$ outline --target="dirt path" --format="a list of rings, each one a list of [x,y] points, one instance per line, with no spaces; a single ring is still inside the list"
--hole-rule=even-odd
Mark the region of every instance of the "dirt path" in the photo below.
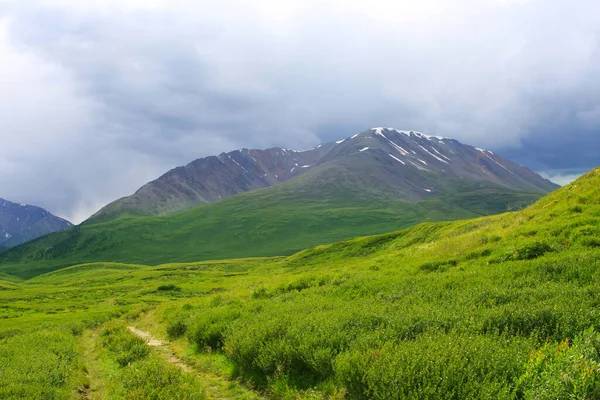
[[[160,340],[153,338],[150,333],[140,330],[132,326],[128,326],[128,330],[137,336],[145,340],[149,346],[154,347],[163,346],[164,342]]]
[[[189,373],[193,372],[193,369],[187,365],[178,357],[174,354],[170,347],[166,345],[165,341],[160,340],[155,338],[149,333],[138,329],[132,326],[128,326],[127,329],[135,335],[143,339],[147,342],[148,346],[157,348],[163,357],[169,362],[173,364],[183,370],[184,372]]]
[[[167,341],[161,340],[154,337],[149,333],[132,326],[126,327],[130,332],[146,341],[149,346],[155,348],[159,354],[169,362],[183,370],[184,372],[196,375],[205,385],[208,399],[261,399],[262,397],[256,393],[242,386],[238,383],[217,375],[195,369],[186,363],[179,357],[175,353]]]

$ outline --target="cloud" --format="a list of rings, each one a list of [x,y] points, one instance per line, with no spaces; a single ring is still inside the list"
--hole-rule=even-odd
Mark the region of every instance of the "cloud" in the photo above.
[[[573,173],[569,173],[568,171],[549,171],[541,173],[543,177],[559,185],[563,186],[574,181],[583,175],[586,171],[581,171]]]
[[[111,200],[127,194],[168,169],[203,156],[242,147],[306,147],[359,132],[373,126],[392,126],[448,136],[495,151],[539,171],[568,171],[589,169],[599,163],[600,86],[598,34],[600,4],[584,0],[576,7],[565,1],[438,0],[408,1],[252,1],[234,0],[210,1],[69,0],[0,1],[0,86],[0,107],[11,112],[0,115],[0,195],[16,201],[36,203],[77,222]]]

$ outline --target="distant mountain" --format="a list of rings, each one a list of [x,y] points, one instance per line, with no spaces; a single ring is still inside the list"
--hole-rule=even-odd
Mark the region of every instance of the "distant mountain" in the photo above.
[[[28,205],[14,203],[0,198],[0,252],[6,249],[54,232],[60,231],[69,228],[73,226],[70,222],[58,217],[39,207]]]
[[[412,131],[404,131],[391,128],[373,128],[362,133],[334,142],[321,145],[309,150],[299,151],[277,148],[262,150],[252,150],[244,149],[196,160],[183,167],[178,167],[142,187],[133,195],[118,200],[98,211],[88,222],[106,221],[124,213],[136,215],[165,215],[188,209],[199,204],[214,202],[238,194],[279,184],[305,174],[319,175],[319,180],[346,179],[352,184],[369,187],[385,197],[416,201],[432,196],[456,191],[457,179],[463,183],[491,185],[512,190],[544,194],[559,187],[526,168],[504,159],[492,152],[463,144],[456,140]]]
[[[385,128],[374,128],[360,134],[304,151],[275,148],[267,150],[243,150],[197,160],[185,167],[175,169],[141,189],[134,195],[111,204],[82,225],[29,242],[0,254],[0,271],[17,275],[25,278],[79,263],[109,261],[153,265],[164,263],[261,256],[286,255],[313,246],[353,237],[393,231],[427,221],[445,221],[470,218],[523,208],[558,187],[527,169],[485,150],[462,144],[456,140]]]

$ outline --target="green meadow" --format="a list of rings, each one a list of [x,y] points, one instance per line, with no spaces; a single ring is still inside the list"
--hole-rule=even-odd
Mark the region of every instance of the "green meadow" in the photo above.
[[[192,399],[215,398],[248,399],[600,399],[600,170],[596,170],[521,211],[452,222],[432,222],[381,235],[356,238],[304,250],[288,256],[145,265],[132,263],[100,262],[81,264],[42,274],[32,263],[29,270],[4,269],[0,279],[0,399]],[[132,333],[133,326],[164,342],[157,347]]]
[[[113,262],[155,265],[166,263],[235,258],[289,255],[310,247],[354,237],[384,233],[408,227],[424,221],[440,221],[472,218],[522,208],[538,199],[542,195],[505,190],[494,186],[488,188],[457,183],[456,193],[436,196],[417,202],[393,200],[351,185],[327,182],[321,187],[304,190],[295,181],[234,196],[215,203],[205,204],[180,213],[166,216],[144,216],[125,214],[115,219],[101,222],[93,220],[71,229],[46,236],[0,254],[0,271],[26,278],[77,264],[95,262]]]

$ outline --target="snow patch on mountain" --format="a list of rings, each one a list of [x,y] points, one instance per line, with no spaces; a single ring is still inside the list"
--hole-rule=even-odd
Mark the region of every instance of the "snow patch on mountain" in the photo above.
[[[449,138],[440,136],[430,135],[425,134],[420,132],[409,130],[399,130],[394,128],[388,127],[378,127],[374,128],[371,128],[371,130],[381,135],[385,131],[394,131],[405,135],[409,137],[412,135],[430,140],[432,139],[436,139],[439,141],[446,139],[451,139]]]
[[[421,145],[418,146],[428,154],[441,162],[448,164],[448,161],[445,160],[437,156],[430,152],[424,147]]]
[[[439,155],[444,158],[448,161],[451,161],[451,159],[444,155],[432,146],[431,149],[437,153]]]
[[[404,161],[403,161],[391,154],[388,154],[390,157],[399,162],[403,164],[404,165],[406,165]]]

